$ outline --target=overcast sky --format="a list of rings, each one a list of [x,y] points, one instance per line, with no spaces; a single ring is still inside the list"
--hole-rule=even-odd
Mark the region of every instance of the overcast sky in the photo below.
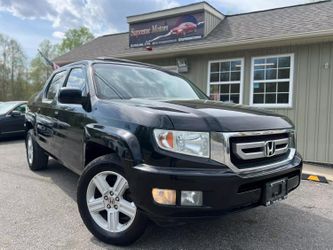
[[[59,42],[66,30],[70,28],[76,28],[83,25],[89,28],[96,37],[105,34],[128,31],[128,26],[125,20],[127,16],[169,8],[201,1],[185,0],[0,0],[0,32],[10,36],[18,40],[24,49],[29,59],[35,56],[38,45],[43,39],[48,39],[55,43]],[[220,11],[226,14],[232,14],[299,4],[309,2],[312,0],[206,0],[213,6]]]

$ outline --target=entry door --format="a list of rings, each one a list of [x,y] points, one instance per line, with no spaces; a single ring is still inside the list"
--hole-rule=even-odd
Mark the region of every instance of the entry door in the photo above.
[[[80,173],[82,169],[84,157],[83,155],[84,151],[84,128],[87,121],[86,111],[81,104],[64,104],[58,103],[59,109],[58,119],[62,126],[61,132],[62,136],[63,151],[62,158],[64,165],[71,169],[75,172]],[[67,80],[64,85],[66,87],[80,89],[85,97],[87,94],[87,85],[86,68],[82,66],[83,67],[76,67],[71,69],[69,74]]]
[[[59,122],[57,118],[58,112],[57,100],[56,102],[58,92],[64,81],[66,76],[66,71],[62,71],[55,74],[48,85],[45,92],[43,96],[42,102],[36,113],[37,113],[36,118],[37,135],[38,141],[46,151],[50,153],[53,157],[59,158],[59,151],[62,146],[59,134]]]

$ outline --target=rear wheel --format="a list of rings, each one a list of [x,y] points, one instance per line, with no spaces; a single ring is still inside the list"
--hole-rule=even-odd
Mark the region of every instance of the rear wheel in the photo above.
[[[34,138],[33,130],[32,129],[27,132],[26,141],[26,149],[27,161],[30,169],[34,171],[46,169],[47,168],[48,160],[48,156],[45,152],[37,143]]]
[[[110,162],[110,156],[102,156],[88,165],[80,178],[78,188],[77,197],[79,210],[82,218],[85,224],[92,234],[104,242],[117,245],[129,245],[140,237],[143,233],[145,229],[147,220],[145,216],[137,208],[132,200],[128,182],[120,166],[116,166],[114,162]]]

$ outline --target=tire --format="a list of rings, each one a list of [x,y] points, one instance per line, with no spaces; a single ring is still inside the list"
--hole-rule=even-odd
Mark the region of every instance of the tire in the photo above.
[[[26,139],[26,151],[27,161],[30,169],[33,171],[43,170],[47,168],[48,160],[48,156],[45,152],[38,144],[35,140],[34,135],[33,129],[31,129],[27,132]]]
[[[89,163],[79,179],[77,194],[77,198],[78,208],[82,219],[89,231],[97,238],[106,243],[116,245],[124,246],[129,245],[138,239],[144,233],[147,223],[147,218],[135,205],[130,196],[130,189],[123,170],[120,163],[114,155],[107,155],[100,157]],[[89,209],[87,204],[90,204]]]

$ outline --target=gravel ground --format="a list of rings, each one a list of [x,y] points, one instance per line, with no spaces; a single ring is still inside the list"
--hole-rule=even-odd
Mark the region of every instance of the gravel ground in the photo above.
[[[325,184],[303,181],[301,187],[289,195],[289,198],[268,208],[260,207],[236,214],[228,215],[219,219],[176,227],[161,228],[152,224],[148,228],[143,237],[129,248],[134,249],[333,249],[333,192],[332,183]],[[0,249],[119,249],[112,246],[103,244],[91,235],[85,227],[79,215],[75,199],[78,176],[58,164],[54,161],[50,161],[50,166],[48,170],[36,173],[29,171],[26,163],[24,144],[22,140],[0,141]]]

